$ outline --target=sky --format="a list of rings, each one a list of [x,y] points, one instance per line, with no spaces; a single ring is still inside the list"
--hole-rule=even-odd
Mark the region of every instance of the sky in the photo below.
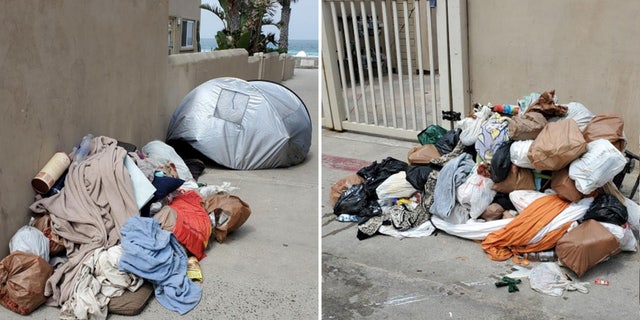
[[[291,5],[291,14],[289,30],[289,39],[296,40],[317,40],[319,37],[318,33],[319,13],[319,0],[299,0]],[[209,11],[205,10],[201,10],[201,25],[200,38],[214,38],[216,33],[223,28],[223,24],[219,18]],[[276,38],[278,38],[278,29],[272,26],[263,27],[263,32],[267,33],[271,32],[276,34]],[[213,6],[218,6],[218,0],[202,0],[202,4],[207,3]],[[280,15],[280,6],[277,4],[277,12],[274,21],[279,21]]]

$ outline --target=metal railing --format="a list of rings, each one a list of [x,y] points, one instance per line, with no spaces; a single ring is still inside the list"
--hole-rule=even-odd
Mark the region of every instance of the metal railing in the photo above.
[[[417,133],[431,124],[439,124],[443,121],[439,117],[440,111],[450,111],[451,107],[448,42],[447,1],[441,1],[443,7],[436,17],[435,1],[423,0],[323,0],[323,33],[322,52],[324,88],[323,97],[324,126],[339,130],[351,130],[404,138],[415,138]]]

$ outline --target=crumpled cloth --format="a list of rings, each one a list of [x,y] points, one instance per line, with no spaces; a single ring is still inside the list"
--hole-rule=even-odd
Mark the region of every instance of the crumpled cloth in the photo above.
[[[448,217],[456,202],[456,190],[466,179],[476,163],[472,159],[471,155],[467,153],[464,153],[445,164],[439,173],[434,192],[434,201],[429,210],[429,212],[443,218]]]
[[[112,138],[102,136],[93,138],[89,152],[86,158],[70,168],[61,192],[50,197],[41,199],[33,203],[30,208],[33,212],[41,214],[50,213],[52,225],[52,231],[63,239],[66,250],[68,261],[54,270],[53,274],[47,281],[44,295],[49,297],[47,304],[51,306],[60,306],[68,299],[74,287],[78,272],[85,258],[98,248],[108,248],[118,243],[120,239],[120,228],[128,218],[139,213],[134,197],[133,188],[130,176],[124,164],[124,157],[128,154],[125,149],[117,146],[117,141]]]
[[[150,281],[153,285],[156,298],[160,304],[171,311],[175,311],[183,315],[193,309],[200,301],[202,294],[202,289],[187,277],[187,256],[184,249],[172,233],[161,228],[160,222],[154,219],[136,216],[129,219],[121,229],[123,251],[119,265],[120,270],[130,272]]]
[[[126,289],[134,292],[142,286],[144,280],[132,274],[118,270],[118,265],[122,252],[122,248],[119,244],[106,250],[103,248],[96,249],[93,254],[88,256],[83,263],[78,273],[78,277],[75,283],[74,289],[70,297],[61,307],[60,319],[106,319],[108,314],[108,305],[110,298],[122,295]]]

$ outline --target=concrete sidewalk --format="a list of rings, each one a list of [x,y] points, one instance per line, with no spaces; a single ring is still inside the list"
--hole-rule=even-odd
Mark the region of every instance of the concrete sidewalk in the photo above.
[[[322,135],[322,259],[322,319],[585,319],[636,319],[640,316],[639,301],[639,254],[623,252],[589,270],[584,276],[578,279],[571,271],[567,272],[576,281],[588,283],[589,294],[565,291],[562,297],[553,297],[531,290],[528,279],[523,279],[518,292],[509,293],[507,288],[495,288],[496,275],[506,275],[515,264],[510,260],[500,262],[489,260],[478,243],[439,232],[427,237],[398,239],[384,235],[377,235],[361,241],[356,238],[357,224],[337,221],[328,200],[330,186],[338,180],[375,161],[379,162],[388,156],[407,162],[407,153],[419,141],[402,141],[352,133],[323,130]],[[638,170],[628,175],[622,191],[627,195]],[[610,280],[610,286],[594,285],[595,278]]]
[[[312,118],[313,132],[311,149],[305,161],[301,164],[290,168],[249,171],[240,171],[209,167],[197,182],[218,185],[227,182],[238,189],[232,193],[251,205],[252,214],[245,224],[220,245],[212,239],[206,252],[207,257],[200,261],[203,277],[201,301],[196,308],[183,316],[162,307],[155,298],[151,299],[144,312],[134,318],[152,320],[175,319],[318,319],[319,278],[318,231],[318,166],[319,160],[318,129],[318,69],[296,69],[293,78],[282,83],[300,96],[306,105]],[[42,306],[27,317],[18,315],[5,308],[0,308],[0,319],[59,319],[60,308]],[[110,315],[109,319],[132,319],[124,316]]]

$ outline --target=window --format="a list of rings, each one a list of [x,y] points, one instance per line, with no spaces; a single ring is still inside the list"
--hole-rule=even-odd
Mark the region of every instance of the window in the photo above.
[[[195,24],[193,20],[183,20],[182,23],[181,49],[186,49],[188,50],[193,49],[193,44],[194,26]]]

